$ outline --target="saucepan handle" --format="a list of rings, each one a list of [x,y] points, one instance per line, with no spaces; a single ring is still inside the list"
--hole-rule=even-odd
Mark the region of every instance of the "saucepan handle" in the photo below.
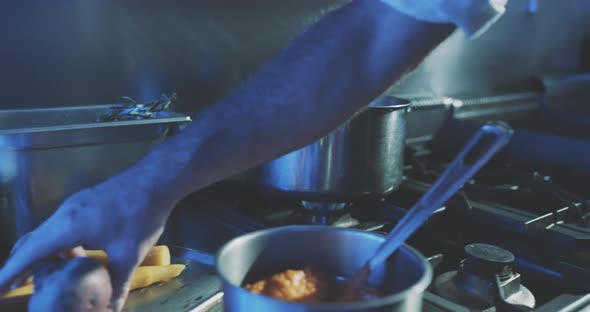
[[[514,132],[507,124],[499,122],[485,124],[480,129],[456,157],[435,183],[421,199],[416,205],[432,207],[433,210],[440,208],[459,188],[470,179],[499,151],[509,142]]]
[[[470,179],[500,150],[509,142],[513,134],[513,130],[506,123],[496,122],[483,125],[479,130],[456,157],[433,185],[415,204],[403,217],[388,235],[386,241],[369,261],[368,265],[371,270],[383,261],[409,238],[431,215],[435,210],[439,208],[449,199]]]

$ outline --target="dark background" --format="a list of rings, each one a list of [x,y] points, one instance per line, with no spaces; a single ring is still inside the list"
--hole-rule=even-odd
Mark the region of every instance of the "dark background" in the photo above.
[[[320,15],[348,1],[326,0],[199,0],[195,1],[35,0],[1,1],[0,10],[0,109],[116,103],[122,95],[130,96],[140,101],[150,101],[163,92],[179,92],[179,103],[175,110],[187,113],[195,112],[223,95],[254,71],[292,38]],[[436,50],[421,66],[389,92],[399,96],[414,97],[437,95],[452,96],[483,95],[531,89],[531,76],[540,73],[570,73],[589,70],[590,0],[540,0],[537,13],[527,13],[528,0],[510,0],[508,12],[494,28],[480,39],[466,41],[462,33],[457,32]]]

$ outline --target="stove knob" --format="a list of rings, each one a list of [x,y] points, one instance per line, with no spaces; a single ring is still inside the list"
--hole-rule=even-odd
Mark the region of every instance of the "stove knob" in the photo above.
[[[514,264],[515,258],[511,252],[496,246],[485,244],[475,243],[477,244],[470,244],[465,247],[465,251],[466,257],[462,264],[462,270],[472,273],[487,279],[494,279],[498,274],[501,280],[508,278],[512,275],[512,265]]]

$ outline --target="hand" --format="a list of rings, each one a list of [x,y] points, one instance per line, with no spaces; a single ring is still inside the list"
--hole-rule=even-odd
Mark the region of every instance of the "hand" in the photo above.
[[[491,26],[505,11],[507,0],[381,0],[399,11],[422,21],[434,23],[449,23],[454,24],[464,30],[468,37],[473,38],[477,37]]]
[[[161,199],[148,190],[151,186],[147,185],[142,188],[139,177],[123,173],[99,185],[83,190],[67,199],[57,211],[36,229],[24,237],[16,244],[10,257],[0,272],[0,289],[6,289],[12,281],[32,267],[35,263],[55,254],[80,246],[93,249],[104,249],[109,255],[109,272],[113,290],[112,303],[115,311],[122,309],[128,292],[130,278],[132,273],[161,235],[168,215],[175,203],[171,201]]]

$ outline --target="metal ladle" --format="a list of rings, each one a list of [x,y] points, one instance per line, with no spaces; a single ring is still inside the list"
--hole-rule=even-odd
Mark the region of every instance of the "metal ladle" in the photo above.
[[[435,210],[439,208],[449,199],[470,179],[500,150],[510,141],[514,130],[504,123],[490,123],[483,125],[480,129],[457,156],[432,186],[414,205],[404,216],[387,236],[385,240],[362,268],[355,272],[353,276],[350,290],[357,294],[365,283],[371,271],[377,267],[399,248],[412,234],[424,224]]]

